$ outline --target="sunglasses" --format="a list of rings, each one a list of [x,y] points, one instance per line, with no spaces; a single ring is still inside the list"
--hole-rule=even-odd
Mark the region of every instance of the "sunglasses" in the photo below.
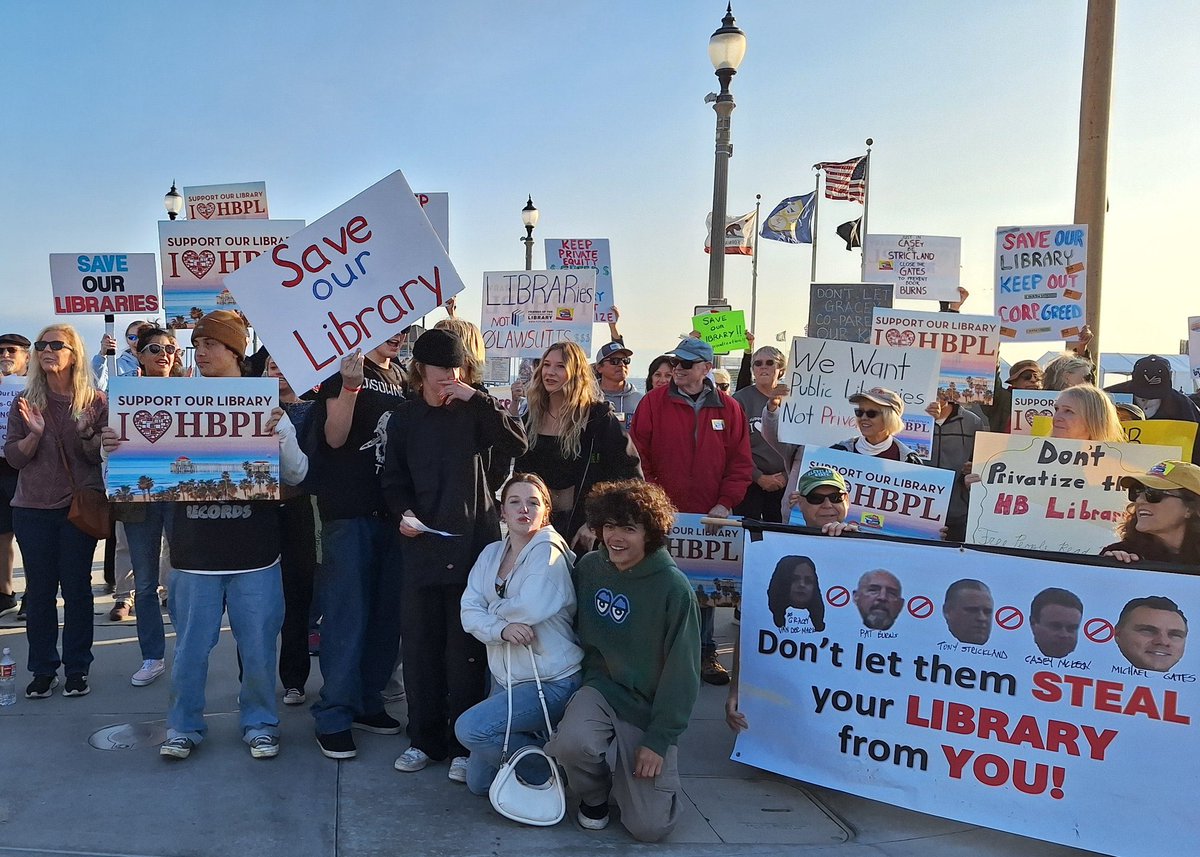
[[[1028,381],[1041,380],[1042,376],[1041,374],[1033,370],[1025,370],[1017,376],[1017,380],[1028,382]]]
[[[875,419],[879,417],[881,412],[874,409],[868,409],[854,408],[854,414],[856,418],[861,418],[865,417],[869,419]]]
[[[34,343],[35,351],[42,352],[48,349],[57,352],[64,349],[73,350],[68,343],[61,341],[50,341],[40,340]]]
[[[180,350],[177,346],[170,344],[163,345],[158,343],[150,343],[140,349],[138,353],[148,353],[154,355],[162,354],[173,355]]]
[[[723,391],[727,391],[730,387],[729,383],[718,382],[716,385],[719,389]]]
[[[776,364],[774,359],[764,359],[762,360],[753,360],[753,367],[774,367]]]
[[[680,359],[678,358],[672,357],[667,361],[672,368],[681,368],[685,370],[689,370],[693,368],[697,361]]]
[[[605,362],[612,366],[622,365],[627,366],[631,364],[631,358],[621,358],[613,357],[605,359]]]
[[[0,354],[16,354],[20,349],[17,347],[0,347]]]
[[[1156,504],[1160,502],[1167,497],[1175,497],[1183,500],[1183,495],[1173,492],[1149,487],[1142,485],[1136,485],[1128,489],[1128,495],[1130,502],[1136,502],[1139,497],[1143,497],[1147,503]]]
[[[831,493],[822,493],[814,490],[802,496],[809,504],[817,506],[822,505],[826,500],[835,505],[840,504],[847,495],[843,492],[839,491],[835,491]]]

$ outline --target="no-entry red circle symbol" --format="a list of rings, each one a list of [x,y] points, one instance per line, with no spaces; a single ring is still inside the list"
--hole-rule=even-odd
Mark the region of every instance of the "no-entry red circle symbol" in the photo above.
[[[914,617],[918,619],[925,619],[931,617],[934,611],[934,607],[932,599],[927,596],[919,595],[909,599],[907,603],[907,611]]]
[[[1021,610],[1015,606],[1008,605],[998,608],[995,612],[995,623],[1005,630],[1015,630],[1020,628],[1024,623],[1024,616]]]
[[[1099,617],[1088,619],[1084,626],[1084,631],[1085,635],[1090,641],[1098,643],[1106,643],[1112,640],[1115,635],[1115,629],[1112,623],[1105,619]]]
[[[850,602],[850,592],[845,586],[835,586],[828,589],[826,593],[826,600],[831,606],[838,607],[844,607]]]

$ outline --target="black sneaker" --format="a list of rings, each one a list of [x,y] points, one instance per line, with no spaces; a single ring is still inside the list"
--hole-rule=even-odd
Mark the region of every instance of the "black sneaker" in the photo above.
[[[356,758],[357,752],[351,729],[325,734],[317,734],[316,739],[324,756],[333,759],[347,759]]]
[[[18,609],[18,600],[14,594],[10,593],[8,594],[0,593],[0,616]]]
[[[375,714],[358,717],[353,720],[353,727],[359,729],[376,734],[387,735],[395,735],[400,733],[403,728],[402,724],[383,710]]]
[[[703,658],[701,666],[701,676],[704,682],[713,685],[721,686],[729,684],[730,680],[730,675],[723,665],[719,661],[716,654],[714,653]]]
[[[161,745],[159,750],[160,756],[176,759],[187,759],[195,747],[195,743],[192,739],[185,737],[170,738]]]
[[[62,695],[66,697],[73,697],[86,695],[91,692],[88,682],[88,678],[86,674],[67,676]]]
[[[591,806],[581,801],[578,808],[577,821],[582,828],[589,830],[604,830],[610,822],[608,803],[597,806]]]
[[[51,697],[53,688],[57,687],[59,683],[58,676],[36,675],[27,687],[25,691],[25,697],[29,699],[39,699]]]
[[[17,621],[22,622],[27,620],[26,602],[24,594],[20,601],[20,602],[16,616]]]

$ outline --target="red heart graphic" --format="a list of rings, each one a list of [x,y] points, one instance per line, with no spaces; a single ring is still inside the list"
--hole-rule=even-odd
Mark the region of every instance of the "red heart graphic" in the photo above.
[[[195,212],[205,219],[211,218],[215,212],[215,204],[210,202],[205,203],[199,203],[194,206]]]
[[[215,263],[215,254],[210,250],[205,250],[199,253],[193,250],[188,250],[183,253],[181,258],[184,265],[197,279],[202,279],[211,270]]]
[[[172,425],[172,415],[163,409],[152,414],[146,410],[139,410],[133,414],[133,423],[138,432],[152,444],[165,435]]]

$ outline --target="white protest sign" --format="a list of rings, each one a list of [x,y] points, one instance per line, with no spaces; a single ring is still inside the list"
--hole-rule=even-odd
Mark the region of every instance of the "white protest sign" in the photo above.
[[[914,448],[918,455],[928,457],[928,447],[932,440],[932,420],[924,411],[935,398],[941,363],[940,351],[873,346],[869,344],[798,337],[793,339],[787,370],[781,381],[791,388],[780,409],[779,437],[785,442],[829,446],[858,434],[853,405],[847,400],[849,395],[876,387],[886,388],[898,393],[905,406],[906,434],[901,436],[907,444],[910,436],[924,441],[924,449]]]
[[[415,195],[432,227],[446,250],[449,246],[449,210],[448,193],[416,193]]]
[[[970,487],[967,538],[971,544],[1071,553],[1097,554],[1105,546],[1118,541],[1116,526],[1125,519],[1129,499],[1119,483],[1123,476],[1139,477],[1161,461],[1181,458],[1179,447],[1126,443],[1110,443],[980,432],[976,435],[972,467],[982,480]]]
[[[560,341],[574,341],[590,356],[596,274],[593,270],[581,270],[485,272],[481,328],[486,351],[493,357],[541,357],[549,346]]]
[[[602,324],[617,321],[611,309],[616,304],[612,281],[609,239],[599,239],[545,239],[544,245],[546,265],[549,270],[574,269],[590,269],[596,272],[594,323]]]
[[[878,308],[874,311],[872,344],[906,348],[937,349],[942,355],[937,394],[941,399],[962,404],[978,403],[991,405],[999,348],[998,319],[988,316],[918,312]]]
[[[0,458],[3,458],[3,446],[7,439],[8,423],[9,414],[15,399],[26,387],[26,376],[9,375],[0,377]]]
[[[961,238],[940,236],[867,234],[863,239],[864,281],[892,283],[896,286],[895,297],[901,299],[958,301],[961,270]]]
[[[183,192],[186,217],[190,220],[236,220],[269,218],[265,182],[253,182],[184,187]]]
[[[1194,389],[1200,390],[1200,316],[1194,316],[1188,318],[1188,351]]]
[[[1026,390],[1012,389],[1012,405],[1010,421],[1010,435],[1032,435],[1036,417],[1041,416],[1050,418],[1054,416],[1055,404],[1062,391]]]
[[[396,171],[230,276],[227,283],[294,390],[309,390],[337,370],[341,357],[357,349],[368,352],[465,288],[402,173]]]
[[[108,253],[56,253],[48,254],[55,315],[158,314],[161,308],[154,253]]]
[[[995,309],[1001,323],[1000,332],[1002,338],[1014,341],[1068,340],[1078,336],[1085,322],[1086,299],[1088,230],[1086,225],[1003,227],[996,231]]]

